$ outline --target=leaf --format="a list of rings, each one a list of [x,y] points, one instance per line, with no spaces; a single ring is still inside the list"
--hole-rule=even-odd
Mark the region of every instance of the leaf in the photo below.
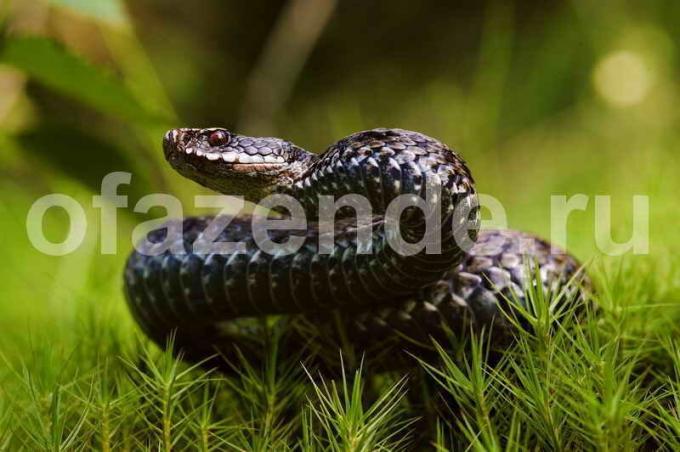
[[[79,181],[94,192],[99,193],[103,177],[110,172],[119,171],[131,172],[134,176],[134,183],[122,191],[127,191],[134,199],[139,197],[150,189],[148,177],[144,177],[144,171],[140,171],[124,150],[96,136],[63,123],[52,122],[42,124],[16,137],[17,142],[26,154],[25,159],[29,163],[38,161],[49,165],[67,176]]]
[[[19,37],[8,39],[0,53],[0,61],[12,65],[52,89],[77,100],[101,112],[121,119],[128,123],[155,125],[165,122],[166,118],[150,112],[141,106],[125,86],[113,76],[91,65],[52,40],[40,37]]]
[[[127,16],[123,6],[119,0],[50,0],[50,4],[66,7],[75,11],[112,25],[122,25],[127,23]]]

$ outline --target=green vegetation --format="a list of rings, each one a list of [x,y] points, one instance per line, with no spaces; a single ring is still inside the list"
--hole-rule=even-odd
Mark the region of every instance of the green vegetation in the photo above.
[[[680,191],[680,75],[680,9],[675,2],[573,2],[549,9],[532,2],[495,1],[459,14],[426,1],[416,12],[403,5],[371,28],[359,6],[337,6],[329,22],[307,14],[322,30],[311,54],[301,53],[300,73],[274,97],[282,102],[262,111],[239,111],[249,78],[239,47],[262,49],[271,23],[253,23],[252,34],[238,2],[206,2],[203,28],[173,9],[181,3],[147,2],[147,7],[110,1],[55,0],[47,2],[0,1],[0,251],[0,450],[122,449],[281,450],[391,450],[429,445],[438,450],[479,449],[576,449],[631,450],[643,447],[680,448],[680,273],[677,196]],[[145,193],[168,192],[184,200],[186,213],[196,213],[191,197],[203,190],[173,173],[160,153],[160,137],[169,126],[210,125],[241,125],[247,133],[282,135],[309,149],[318,149],[355,130],[389,125],[421,131],[453,145],[467,160],[481,192],[495,195],[505,205],[511,227],[550,236],[550,194],[612,195],[613,238],[623,241],[632,233],[632,195],[647,195],[650,200],[650,256],[607,257],[595,248],[593,198],[586,212],[575,212],[569,223],[569,250],[586,262],[596,284],[595,306],[556,324],[543,293],[531,293],[535,308],[527,313],[533,328],[499,356],[488,348],[488,334],[473,339],[436,363],[422,363],[410,373],[376,375],[371,368],[349,369],[336,381],[300,364],[298,357],[279,356],[274,343],[262,368],[237,362],[238,374],[229,377],[180,362],[147,342],[128,315],[122,292],[122,270],[134,225],[163,212],[133,213],[133,206]],[[35,199],[53,192],[68,194],[84,206],[89,226],[81,247],[66,256],[47,256],[34,249],[27,236],[25,218]],[[117,254],[100,254],[100,211],[91,205],[103,175],[114,170],[132,172],[128,209],[119,209]],[[62,240],[69,221],[57,208],[44,216],[45,235],[52,241]],[[437,26],[419,30],[420,45],[405,25],[430,21]],[[235,39],[213,42],[221,29],[240,31]],[[279,19],[279,4],[268,9],[272,22]],[[455,45],[461,34],[471,35],[464,45]],[[388,51],[385,42],[409,55]],[[250,68],[260,51],[246,58]],[[354,23],[363,33],[348,33]]]
[[[48,332],[21,349],[21,359],[3,358],[0,438],[8,448],[134,450],[141,448],[218,450],[399,450],[417,444],[431,444],[441,451],[469,446],[481,450],[519,450],[527,446],[555,450],[591,449],[618,450],[648,446],[679,447],[680,353],[672,332],[678,316],[677,293],[667,282],[674,276],[659,268],[624,265],[611,274],[595,269],[601,294],[595,300],[599,307],[594,313],[586,303],[557,314],[557,303],[538,291],[530,294],[531,306],[524,314],[533,332],[520,331],[516,344],[491,360],[488,336],[473,337],[453,355],[441,348],[439,363],[420,363],[423,373],[371,375],[370,369],[347,370],[339,381],[329,380],[290,357],[279,356],[274,343],[261,367],[235,362],[236,373],[228,377],[184,364],[142,341],[129,325],[121,326],[105,315],[80,318],[71,334]]]

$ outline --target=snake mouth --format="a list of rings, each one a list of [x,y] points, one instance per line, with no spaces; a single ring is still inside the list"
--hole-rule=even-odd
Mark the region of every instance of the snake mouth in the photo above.
[[[253,156],[245,155],[248,159],[239,159],[239,155],[235,157],[228,155],[225,158],[225,153],[213,152],[200,154],[175,151],[166,156],[173,167],[180,169],[184,167],[200,168],[200,171],[208,174],[215,172],[220,174],[239,173],[243,174],[248,173],[265,173],[279,170],[285,166],[285,164],[282,158],[273,162],[269,158],[267,162],[262,158],[256,158],[261,156]]]
[[[219,161],[225,163],[230,164],[234,167],[248,166],[253,165],[281,165],[285,163],[284,157],[272,155],[248,154],[243,152],[231,151],[211,151],[205,152],[200,149],[191,147],[186,147],[183,151],[177,148],[176,152],[186,155],[189,158],[202,158],[208,161]]]

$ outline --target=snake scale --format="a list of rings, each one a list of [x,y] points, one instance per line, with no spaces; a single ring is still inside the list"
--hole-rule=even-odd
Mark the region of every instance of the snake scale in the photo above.
[[[215,353],[215,347],[252,349],[264,333],[263,316],[279,315],[289,324],[285,342],[291,351],[348,345],[359,351],[374,350],[386,367],[399,360],[397,351],[425,352],[433,338],[444,340],[451,332],[463,335],[471,328],[493,327],[499,338],[512,334],[513,326],[501,312],[511,298],[525,304],[527,288],[538,278],[547,291],[555,292],[580,273],[580,264],[567,253],[551,253],[551,245],[526,233],[509,230],[478,230],[479,218],[474,181],[463,159],[443,143],[420,133],[398,129],[375,129],[356,133],[339,141],[320,154],[311,153],[283,139],[240,136],[222,128],[196,129],[183,128],[169,131],[162,142],[166,159],[180,174],[221,193],[241,196],[255,203],[270,195],[288,195],[300,203],[308,223],[302,228],[269,230],[267,238],[278,244],[299,236],[301,245],[295,253],[264,252],[254,238],[252,216],[219,217],[229,222],[216,238],[216,242],[240,242],[246,246],[240,253],[198,252],[193,245],[216,218],[200,217],[175,220],[149,234],[128,259],[124,278],[129,310],[148,337],[164,348],[171,333],[175,335],[174,348],[195,361]],[[321,249],[321,216],[327,206],[319,201],[323,195],[336,202],[346,195],[360,195],[370,203],[370,221],[357,221],[357,211],[342,204],[335,214],[334,234],[327,248]],[[387,219],[391,204],[405,195],[414,202],[423,201],[420,207],[408,206],[396,218],[405,248],[394,247]],[[409,244],[430,243],[432,230],[439,235],[439,246],[435,254],[426,247],[409,248]],[[367,228],[371,239],[366,246],[358,237]],[[290,218],[290,210],[277,208],[280,218]],[[467,238],[471,248],[464,249],[460,237]],[[179,235],[171,236],[169,231],[182,227]],[[436,188],[434,197],[427,191]]]

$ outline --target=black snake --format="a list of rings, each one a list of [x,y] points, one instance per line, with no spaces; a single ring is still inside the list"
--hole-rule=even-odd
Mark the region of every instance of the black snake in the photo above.
[[[271,230],[266,238],[280,244],[299,236],[302,244],[295,253],[265,252],[255,242],[251,216],[220,217],[230,221],[215,241],[244,243],[245,249],[238,253],[198,252],[192,246],[215,218],[197,217],[173,222],[149,234],[147,240],[128,259],[125,274],[126,293],[131,312],[145,333],[162,347],[171,333],[176,333],[174,346],[195,360],[210,355],[220,344],[248,349],[263,335],[264,323],[255,319],[281,314],[290,325],[286,343],[293,350],[341,344],[386,355],[387,367],[398,360],[396,350],[425,351],[433,338],[445,340],[448,335],[494,324],[499,338],[512,333],[512,326],[500,311],[512,299],[526,303],[526,291],[537,275],[546,290],[555,292],[579,272],[580,264],[566,253],[552,253],[549,243],[517,231],[478,231],[479,215],[473,179],[464,161],[446,145],[420,133],[397,129],[374,129],[347,136],[318,156],[280,138],[259,138],[236,135],[224,129],[183,129],[170,130],[163,139],[166,159],[181,174],[218,192],[242,196],[255,203],[272,194],[288,195],[300,202],[308,223],[303,228]],[[356,210],[345,205],[336,211],[333,238],[321,250],[320,240],[325,231],[320,221],[328,205],[319,200],[325,195],[333,202],[352,194],[362,195],[371,204],[369,221],[357,221]],[[389,206],[406,195],[420,207],[407,207],[396,217],[404,248],[394,247],[394,230],[388,227]],[[410,248],[410,244],[431,243],[433,230],[439,236],[439,247],[434,254],[428,247]],[[370,240],[366,246],[358,237],[367,227]],[[278,212],[285,219],[291,213],[279,207]],[[464,251],[465,238],[473,247]],[[169,233],[182,227],[178,236]]]

